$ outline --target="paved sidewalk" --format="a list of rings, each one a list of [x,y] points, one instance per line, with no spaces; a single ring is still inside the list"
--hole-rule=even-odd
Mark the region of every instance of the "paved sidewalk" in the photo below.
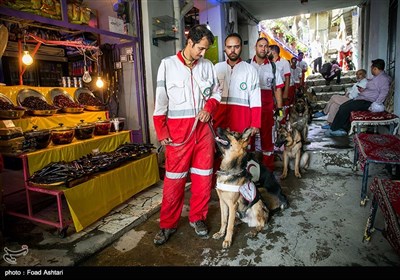
[[[28,253],[24,256],[16,257],[15,264],[8,263],[2,258],[0,266],[72,266],[110,244],[132,228],[140,224],[160,209],[162,194],[162,180],[161,182],[137,194],[127,201],[110,212],[111,213],[78,233],[76,231],[72,223],[68,228],[66,238],[60,238],[56,228],[40,224],[36,224],[27,220],[14,217],[6,217],[5,240],[4,247],[14,251],[22,249],[22,245],[28,245]],[[50,217],[56,217],[57,213],[55,205],[46,208],[40,212],[43,216]],[[63,213],[66,217],[71,218],[64,199]]]
[[[312,143],[307,148],[311,156],[310,170],[299,179],[295,178],[292,171],[286,180],[281,181],[282,187],[290,202],[290,207],[273,218],[267,228],[255,239],[250,239],[245,236],[247,227],[242,226],[238,230],[233,248],[226,250],[221,249],[221,240],[193,238],[194,232],[187,222],[188,206],[186,202],[182,216],[184,220],[174,237],[165,245],[156,248],[153,243],[154,234],[158,229],[158,216],[162,195],[162,182],[143,191],[116,208],[111,213],[79,233],[70,225],[65,238],[60,238],[56,228],[5,215],[4,243],[1,247],[16,251],[23,249],[23,245],[28,245],[28,252],[15,257],[15,264],[4,261],[5,250],[0,265],[3,269],[19,267],[68,267],[80,265],[113,266],[231,266],[396,266],[400,265],[400,259],[379,231],[375,233],[370,243],[362,243],[362,237],[369,211],[370,201],[365,208],[359,206],[360,192],[362,176],[361,171],[352,171],[353,150],[350,138],[326,138],[317,123],[310,127],[309,137]],[[216,232],[219,226],[219,208],[218,199],[214,192],[210,207],[209,219],[210,234]],[[55,216],[57,212],[54,205],[42,211],[44,215]],[[386,176],[383,169],[373,167],[370,173],[371,177],[377,174]],[[383,229],[383,220],[377,215],[377,226]],[[279,177],[281,169],[278,161],[276,176]],[[68,207],[65,203],[65,215],[69,215]]]

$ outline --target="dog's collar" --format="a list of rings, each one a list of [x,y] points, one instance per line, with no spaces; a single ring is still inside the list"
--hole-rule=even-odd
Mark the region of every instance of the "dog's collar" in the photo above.
[[[235,192],[239,192],[239,189],[241,186],[231,184],[227,184],[219,183],[217,181],[216,188],[222,190],[222,191]]]
[[[297,144],[302,142],[302,140],[298,140],[298,141],[293,143],[289,146],[288,146],[285,144],[284,144],[286,147],[291,147]]]

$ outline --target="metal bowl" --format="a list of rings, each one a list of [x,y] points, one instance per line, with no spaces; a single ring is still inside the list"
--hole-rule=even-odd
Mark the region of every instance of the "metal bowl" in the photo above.
[[[64,90],[60,88],[54,88],[49,91],[49,97],[50,99],[53,103],[54,105],[54,98],[59,95],[63,95],[64,96],[72,101],[74,101],[72,97]]]
[[[23,103],[26,98],[31,97],[37,98],[45,103],[41,109],[25,106],[23,107],[27,109],[27,113],[31,115],[44,116],[50,116],[56,113],[59,109],[54,106],[49,104],[44,96],[39,92],[35,90],[31,89],[23,89],[18,92],[17,97],[17,101],[20,106],[23,106]],[[42,104],[39,105],[42,106]]]
[[[92,111],[104,111],[106,107],[104,106],[97,106],[83,105],[85,110]]]
[[[34,144],[34,148],[38,149],[42,149],[47,147],[50,144],[51,140],[51,133],[50,129],[42,129],[38,130],[37,128],[39,127],[33,125],[33,129],[28,131],[24,132],[24,136],[26,140],[33,140]]]
[[[75,127],[64,127],[61,123],[59,127],[52,128],[51,131],[52,136],[51,139],[53,143],[53,144],[58,145],[67,144],[71,143],[74,138],[75,134]]]
[[[66,108],[62,108],[61,111],[65,113],[81,113],[83,112],[85,108],[83,107],[64,107]]]
[[[51,116],[57,113],[58,109],[41,110],[32,110],[28,109],[27,112],[29,115],[40,116]]]
[[[73,99],[65,90],[59,88],[55,88],[51,90],[50,89],[49,96],[53,105],[60,108],[62,112],[69,113],[80,113],[84,111],[84,107],[82,106]],[[71,101],[71,102],[70,106],[60,106],[63,104],[56,104],[55,102],[55,98],[60,95],[66,98]]]
[[[92,138],[94,133],[95,127],[95,123],[84,123],[84,120],[81,120],[81,123],[77,124],[77,125],[75,129],[75,138],[79,139],[77,140],[82,140]]]
[[[108,120],[100,120],[95,123],[95,129],[94,134],[97,135],[106,135],[110,132],[111,126],[111,122]]]
[[[20,90],[17,95],[17,101],[18,105],[22,106],[22,103],[25,99],[26,98],[31,96],[36,97],[40,99],[41,99],[47,103],[47,101],[45,97],[39,92],[33,89],[27,88]]]
[[[14,106],[13,102],[5,95],[1,93],[0,94],[0,100],[13,106]]]
[[[10,110],[0,110],[0,119],[16,119],[20,118],[25,114],[26,110],[23,108],[19,108],[15,107],[17,108]]]
[[[86,110],[93,111],[98,111],[105,110],[105,106],[89,89],[85,88],[79,88],[75,91],[74,95],[75,101],[82,105],[83,105]],[[95,100],[97,104],[96,105],[92,104],[88,104],[84,102],[80,99],[80,97],[82,94],[86,94],[88,95]]]

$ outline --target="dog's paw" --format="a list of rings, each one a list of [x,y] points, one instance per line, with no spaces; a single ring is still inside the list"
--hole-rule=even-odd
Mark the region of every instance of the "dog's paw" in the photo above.
[[[298,172],[299,173],[295,173],[295,177],[300,178],[301,178],[301,174]]]
[[[260,229],[254,229],[244,235],[251,238],[255,238],[257,236],[258,232],[262,230],[262,228]]]
[[[225,249],[230,248],[231,244],[231,240],[224,240],[222,244],[222,247]]]
[[[287,176],[287,174],[282,174],[280,177],[280,179],[285,179]]]
[[[285,202],[281,203],[281,205],[279,207],[280,210],[284,210],[288,208],[289,207],[289,203],[288,202]]]
[[[225,236],[225,233],[223,232],[218,232],[212,235],[213,239],[219,239]]]

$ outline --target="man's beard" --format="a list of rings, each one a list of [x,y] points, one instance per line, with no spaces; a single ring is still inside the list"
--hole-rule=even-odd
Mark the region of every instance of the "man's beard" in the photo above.
[[[229,60],[232,61],[237,61],[240,57],[240,53],[238,54],[232,54],[228,55]]]
[[[256,56],[262,59],[265,59],[267,57],[267,53],[262,54],[260,53],[256,53]]]

